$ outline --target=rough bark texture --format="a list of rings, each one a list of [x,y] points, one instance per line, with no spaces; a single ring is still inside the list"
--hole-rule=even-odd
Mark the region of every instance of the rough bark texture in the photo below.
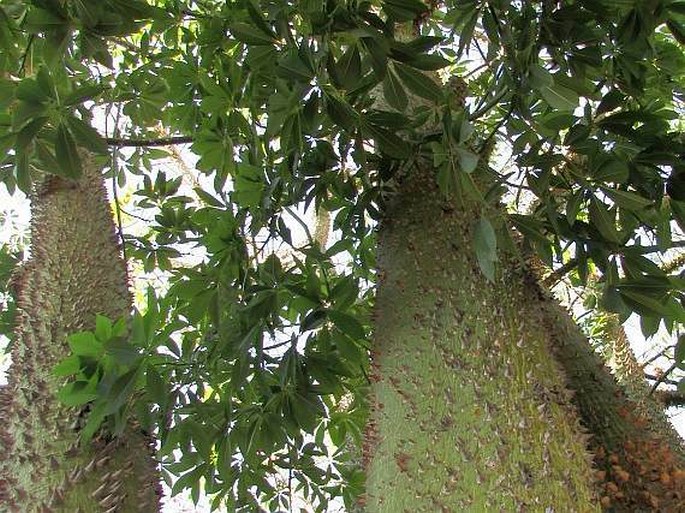
[[[663,512],[685,512],[685,451],[682,440],[669,424],[664,423],[663,411],[650,404],[651,400],[640,389],[628,372],[622,372],[622,381],[632,381],[627,389],[620,385],[565,311],[538,288],[536,292],[530,291],[528,301],[536,305],[545,320],[544,329],[551,333],[556,355],[566,374],[584,425],[592,434],[590,447],[594,454],[597,481],[601,488],[601,503],[605,510],[616,513]]]
[[[376,330],[372,359],[372,411],[365,442],[367,478],[367,507],[369,513],[488,511],[503,512],[534,511],[579,512],[600,511],[599,501],[594,492],[591,458],[586,450],[587,440],[565,386],[565,376],[552,355],[552,341],[542,316],[527,298],[526,274],[515,256],[500,255],[499,274],[493,283],[487,281],[476,263],[472,239],[479,206],[463,207],[442,201],[432,171],[415,172],[402,184],[390,205],[379,233],[378,252],[379,282],[376,310]]]
[[[131,428],[115,440],[98,437],[91,443],[79,444],[79,432],[74,426],[79,412],[60,403],[54,395],[64,381],[51,375],[51,368],[68,354],[67,334],[93,328],[96,313],[115,319],[127,314],[131,305],[125,265],[120,256],[100,171],[91,159],[86,159],[83,179],[73,182],[53,177],[37,188],[32,198],[32,235],[31,258],[21,273],[18,299],[19,313],[8,383],[0,393],[0,512],[154,512],[159,510],[159,481],[149,437]]]

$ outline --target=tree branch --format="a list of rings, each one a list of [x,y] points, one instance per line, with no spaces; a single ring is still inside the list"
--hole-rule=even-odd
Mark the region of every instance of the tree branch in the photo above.
[[[109,138],[105,138],[107,145],[118,147],[135,147],[158,146],[168,146],[178,144],[186,144],[194,142],[193,136],[175,136],[171,137],[168,137],[156,139],[128,139],[113,137]]]
[[[659,401],[666,407],[681,407],[685,406],[685,394],[672,390],[658,390],[654,392],[654,397]]]

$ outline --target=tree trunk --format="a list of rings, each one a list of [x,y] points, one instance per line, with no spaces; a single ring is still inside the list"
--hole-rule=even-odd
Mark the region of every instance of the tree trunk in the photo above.
[[[543,317],[528,298],[526,275],[515,252],[500,251],[497,279],[490,283],[479,270],[473,247],[474,224],[480,216],[478,205],[459,206],[454,202],[442,201],[431,169],[411,174],[390,203],[379,232],[378,251],[379,282],[376,309],[376,331],[372,356],[372,411],[365,442],[368,513],[384,512],[531,511],[584,512],[599,511],[586,439],[565,384],[565,375],[552,356],[552,341]]]
[[[605,511],[620,512],[656,511],[671,512],[685,511],[682,492],[685,482],[682,440],[660,420],[646,402],[628,397],[562,307],[539,284],[536,276],[514,251],[500,251],[497,279],[489,283],[478,269],[473,246],[473,231],[480,214],[478,205],[462,206],[442,200],[430,170],[411,176],[391,202],[379,232],[378,253],[379,282],[372,370],[372,411],[365,442],[368,512],[437,511]]]
[[[597,481],[601,488],[601,503],[607,511],[632,513],[646,511],[685,512],[685,450],[682,440],[665,418],[663,411],[645,391],[644,379],[636,373],[625,339],[616,339],[616,345],[621,385],[592,349],[575,324],[561,307],[537,287],[537,292],[529,292],[528,301],[537,306],[544,319],[543,329],[554,334],[553,341],[555,356],[564,369],[583,423],[592,434],[590,447],[594,454]],[[619,330],[614,325],[614,331],[620,336]],[[608,322],[617,322],[613,317]]]
[[[84,159],[84,176],[76,182],[52,177],[36,189],[32,199],[32,234],[31,257],[20,275],[18,298],[19,312],[8,385],[0,390],[0,502],[2,511],[29,513],[41,511],[88,512],[155,512],[159,510],[160,487],[151,440],[140,431],[128,428],[121,437],[111,439],[101,436],[88,443],[79,443],[77,424],[79,410],[61,405],[55,394],[64,381],[52,375],[51,369],[68,354],[66,336],[77,331],[93,329],[96,313],[115,319],[127,315],[131,306],[125,264],[120,257],[111,214],[102,184],[100,169],[90,157]]]

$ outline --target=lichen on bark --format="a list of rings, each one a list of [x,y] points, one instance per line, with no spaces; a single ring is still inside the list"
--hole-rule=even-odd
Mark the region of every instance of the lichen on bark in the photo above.
[[[67,335],[79,331],[93,329],[96,313],[115,319],[129,314],[131,303],[125,265],[120,255],[112,218],[102,180],[101,169],[92,157],[84,156],[84,175],[75,181],[50,176],[36,186],[31,198],[32,222],[31,256],[21,273],[18,296],[19,312],[7,385],[0,390],[0,511],[25,513],[48,511],[73,513],[78,511],[129,512],[155,512],[159,510],[159,481],[150,438],[132,427],[115,439],[100,434],[92,442],[80,443],[77,425],[79,410],[62,405],[55,395],[64,382],[52,374],[52,368],[68,354]]]

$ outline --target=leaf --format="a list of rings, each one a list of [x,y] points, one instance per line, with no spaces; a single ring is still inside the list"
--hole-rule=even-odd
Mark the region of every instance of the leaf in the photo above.
[[[477,168],[479,160],[479,155],[465,148],[461,147],[458,147],[455,149],[458,156],[460,169],[467,173],[471,173]]]
[[[104,346],[101,342],[97,340],[94,334],[90,332],[78,332],[69,336],[68,341],[69,346],[74,354],[80,356],[85,356],[98,357],[104,352]]]
[[[365,333],[361,324],[357,319],[350,315],[345,313],[333,310],[328,311],[328,316],[337,328],[351,338],[357,340],[361,340],[365,338]]]
[[[275,40],[272,35],[266,33],[253,25],[241,22],[234,22],[229,25],[229,29],[233,36],[240,41],[249,45],[263,46],[275,44]]]
[[[593,197],[590,203],[589,210],[590,219],[592,223],[603,237],[608,241],[616,244],[620,242],[620,237],[615,225],[615,216],[611,215],[610,212],[602,202]]]
[[[337,94],[330,89],[323,88],[326,108],[327,112],[333,121],[345,129],[352,132],[356,129],[358,121],[358,114],[347,102],[340,99]]]
[[[107,405],[104,410],[104,414],[108,415],[113,413],[120,409],[130,398],[135,386],[140,369],[141,368],[137,367],[118,377],[112,385],[108,392],[107,401]]]
[[[490,222],[487,218],[482,217],[477,221],[474,233],[474,246],[476,253],[477,260],[481,270],[489,281],[494,281],[495,275],[495,263],[497,260],[497,239],[495,231]]]
[[[395,74],[392,70],[388,70],[382,84],[384,97],[387,103],[392,107],[401,112],[405,110],[408,104],[408,98],[405,92],[404,88]]]
[[[653,201],[643,197],[636,193],[628,191],[618,190],[600,186],[603,192],[619,206],[634,211],[641,210],[649,206],[653,205]]]
[[[69,127],[70,132],[74,135],[75,139],[84,147],[94,153],[102,154],[106,154],[108,150],[107,144],[103,137],[89,124],[80,119],[73,116],[66,117],[66,122]]]
[[[109,340],[112,336],[113,328],[111,320],[108,317],[98,314],[97,313],[96,318],[95,337],[101,342],[103,343]]]
[[[55,146],[55,156],[61,170],[60,174],[69,178],[79,178],[82,173],[81,161],[77,151],[73,137],[64,123],[60,123],[57,128],[57,134]]]
[[[584,198],[585,191],[582,187],[572,195],[569,199],[566,206],[566,215],[567,221],[571,227],[573,226],[576,220],[581,205]]]
[[[301,82],[308,83],[312,80],[314,74],[309,66],[296,51],[290,51],[278,61],[277,72],[284,78]]]
[[[541,66],[537,64],[533,64],[530,68],[529,73],[529,79],[531,87],[535,89],[540,89],[546,87],[553,87],[554,81],[551,73]]]
[[[539,89],[542,96],[550,106],[556,109],[564,111],[573,111],[578,105],[579,95],[571,90],[558,85],[552,86],[544,86]]]
[[[407,64],[417,69],[427,71],[435,71],[448,66],[452,63],[440,55],[436,54],[420,54],[406,61]]]
[[[85,101],[90,100],[99,95],[107,88],[102,84],[87,84],[76,89],[65,97],[61,103],[66,106],[71,106],[82,103]]]
[[[41,104],[49,101],[50,97],[38,83],[34,78],[25,78],[17,85],[15,92],[15,97],[19,100],[33,104]]]
[[[76,355],[70,355],[59,363],[53,367],[52,374],[57,377],[62,377],[69,376],[75,374],[79,372],[81,368],[81,363],[79,357]]]
[[[353,89],[358,83],[361,78],[361,60],[359,51],[356,45],[352,45],[340,58],[336,66],[338,77],[341,82],[346,89]]]
[[[685,334],[681,334],[679,337],[675,347],[674,354],[674,359],[675,361],[681,369],[685,369]]]
[[[404,141],[394,133],[380,126],[370,123],[365,123],[364,126],[376,140],[379,146],[380,151],[390,157],[397,159],[406,159],[412,154],[412,147],[408,142]]]
[[[401,80],[411,92],[421,97],[434,103],[439,103],[443,100],[442,87],[422,72],[418,71],[407,65],[396,62],[393,66]]]

